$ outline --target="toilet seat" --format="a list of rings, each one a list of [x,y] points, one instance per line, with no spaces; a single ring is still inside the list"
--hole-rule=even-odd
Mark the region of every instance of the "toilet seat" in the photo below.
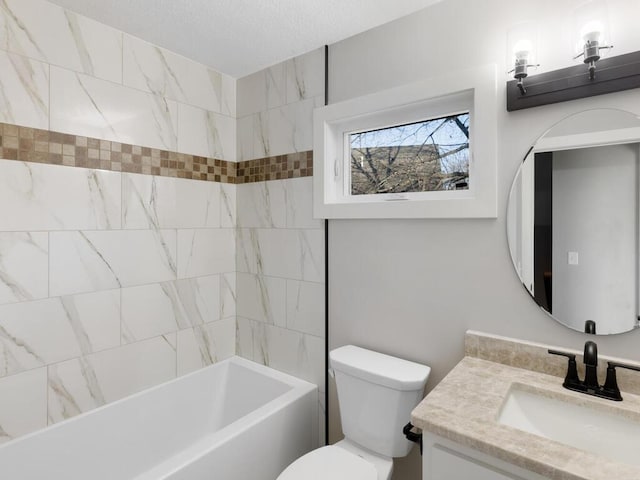
[[[288,466],[276,480],[378,480],[378,472],[374,465],[359,456],[349,452],[342,448],[331,445],[319,448],[301,457]]]

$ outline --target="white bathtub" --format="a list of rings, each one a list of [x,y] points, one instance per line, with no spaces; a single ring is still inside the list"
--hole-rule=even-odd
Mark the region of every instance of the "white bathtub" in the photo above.
[[[291,462],[317,445],[317,393],[316,386],[238,357],[234,357],[222,362],[55,425],[0,446],[0,478],[8,480],[272,480]]]

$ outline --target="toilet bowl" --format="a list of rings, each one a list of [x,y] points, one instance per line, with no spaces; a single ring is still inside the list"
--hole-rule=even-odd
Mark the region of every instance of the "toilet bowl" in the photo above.
[[[349,345],[331,351],[329,356],[331,371],[335,377],[343,431],[346,439],[332,445],[319,448],[297,459],[282,472],[277,480],[390,480],[393,469],[393,457],[407,456],[413,445],[402,435],[402,428],[409,420],[410,412],[422,398],[425,385],[430,372],[429,367],[358,347]]]

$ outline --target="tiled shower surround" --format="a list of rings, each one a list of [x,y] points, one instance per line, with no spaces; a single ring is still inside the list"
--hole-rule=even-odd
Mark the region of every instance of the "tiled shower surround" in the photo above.
[[[313,52],[238,81],[170,52],[41,0],[4,0],[0,2],[0,282],[0,443],[228,357],[236,353],[324,386],[324,224],[311,218],[311,114],[321,95],[321,51]]]

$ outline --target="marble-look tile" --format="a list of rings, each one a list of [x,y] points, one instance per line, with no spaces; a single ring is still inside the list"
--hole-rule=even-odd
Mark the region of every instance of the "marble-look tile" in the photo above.
[[[0,444],[4,442],[47,426],[47,368],[41,368],[0,379],[0,428]]]
[[[178,125],[178,152],[231,161],[236,161],[236,120],[232,117],[180,103],[178,107],[179,120]]]
[[[189,230],[178,230],[178,278],[189,278],[235,271],[235,233],[233,229],[191,229]]]
[[[254,340],[255,332],[258,327],[258,322],[240,317],[236,317],[236,342],[235,351],[236,355],[247,359],[253,361],[254,357]]]
[[[242,117],[272,108],[281,106],[286,103],[286,70],[285,63],[281,63],[242,78],[237,81],[237,117]]]
[[[21,56],[0,51],[0,70],[2,74],[0,78],[0,118],[1,122],[42,129],[49,129],[49,65]],[[0,4],[0,12],[2,12],[2,4]]]
[[[289,228],[324,228],[324,219],[313,219],[313,177],[304,177],[302,178],[295,178],[282,181],[286,192],[286,226]]]
[[[316,97],[258,113],[253,116],[253,156],[257,158],[279,155],[310,150],[313,148],[313,110],[318,101]]]
[[[253,131],[254,115],[249,115],[236,120],[236,156],[238,162],[242,161],[251,160],[255,158],[253,154]]]
[[[177,179],[157,176],[123,173],[122,178],[122,228],[127,229],[155,229],[175,227],[177,220],[176,191]]]
[[[286,193],[284,181],[271,181],[267,182],[259,182],[237,185],[237,215],[238,227],[247,228],[284,228],[286,224],[287,211],[286,210]]]
[[[0,48],[45,62],[121,84],[122,78],[122,33],[115,29],[42,0],[5,0],[0,3]]]
[[[19,302],[48,297],[48,234],[44,232],[0,233],[0,304]]]
[[[116,348],[49,366],[48,379],[48,415],[50,424],[66,419],[153,386],[173,379],[176,375],[176,333]]]
[[[234,317],[236,315],[237,307],[237,301],[236,272],[226,273],[220,275],[220,318]]]
[[[125,85],[144,90],[157,95],[226,115],[235,116],[235,93],[236,83],[233,78],[210,69],[203,65],[139,39],[125,34],[124,36],[123,81]]]
[[[220,194],[221,184],[214,182],[123,173],[122,187],[123,195],[122,224],[124,229],[201,228],[214,228],[220,226]]]
[[[117,172],[4,160],[0,160],[0,227],[0,231],[46,231],[80,229],[95,230],[120,228],[121,192],[121,174]]]
[[[320,283],[303,282],[292,280],[287,280],[286,290],[287,296],[286,315],[287,321],[285,326],[289,329],[298,331],[320,337],[324,337],[325,333],[325,285]]]
[[[324,231],[317,229],[250,229],[240,228],[237,232],[237,271],[248,273],[260,273],[265,275],[297,280],[316,282],[324,282]]]
[[[67,133],[174,151],[177,147],[177,105],[174,101],[81,74],[52,66],[50,74],[51,83],[50,98],[50,126],[51,130]]]
[[[176,279],[176,230],[132,230],[128,231],[90,231],[50,232],[50,295],[61,295],[167,281]]]
[[[181,179],[175,179],[176,185],[176,200],[177,216],[175,228],[217,228],[221,226],[221,217],[225,209],[221,203],[226,200],[222,195],[221,191],[223,184],[216,182]]]
[[[177,331],[189,327],[215,321],[220,319],[220,279],[218,275],[126,288],[122,288],[122,343],[130,343]]]
[[[177,335],[177,374],[182,375],[225,359],[235,354],[235,334],[236,328],[234,319],[230,318],[180,331]]]
[[[296,332],[261,322],[257,322],[239,317],[238,321],[243,324],[238,330],[239,335],[250,336],[253,343],[252,360],[298,377],[318,385],[319,389],[324,389],[324,340],[321,338]],[[248,348],[249,340],[241,337],[236,344],[242,345],[241,352]]]
[[[120,344],[120,296],[118,290],[81,295],[52,298],[30,302],[0,306],[0,376],[8,375],[116,346]]]
[[[220,226],[224,228],[235,228],[237,224],[237,186],[232,184],[220,184]]]
[[[303,55],[291,59],[286,62],[286,99],[287,103],[291,103],[315,97],[324,95],[324,49],[320,48]]]
[[[286,326],[286,297],[287,291],[285,279],[245,273],[237,273],[237,315],[243,317],[284,327]]]

